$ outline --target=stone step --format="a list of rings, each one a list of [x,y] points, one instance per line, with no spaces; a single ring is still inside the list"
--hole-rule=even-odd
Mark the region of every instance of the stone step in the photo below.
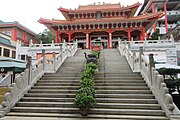
[[[112,94],[110,92],[110,94],[102,92],[103,93],[98,93],[96,94],[96,98],[123,98],[136,99],[134,98],[139,99],[154,99],[155,97],[153,95],[149,94],[124,94],[126,95],[122,94],[114,94],[116,93]],[[48,97],[63,98],[67,98],[65,97],[71,98],[75,98],[75,95],[77,94],[69,93],[63,93],[65,94],[61,93],[62,94],[54,93],[49,93],[43,92],[41,93],[30,93],[23,95],[26,97]]]
[[[118,82],[114,82],[110,81],[109,82],[105,81],[102,81],[102,80],[98,82],[96,81],[95,80],[96,86],[102,85],[107,86],[107,85],[110,86],[121,86],[125,83],[145,83],[145,81],[141,80],[119,80]],[[38,84],[43,84],[44,82],[44,84],[48,83],[55,84],[61,84],[63,86],[69,86],[67,85],[78,86],[79,85],[79,81],[73,81],[69,82],[63,81],[64,82],[56,80],[52,80],[46,81],[48,80],[44,81],[46,80],[42,81],[41,80],[36,83]]]
[[[157,104],[131,104],[125,103],[127,104],[119,103],[97,103],[96,108],[104,108],[119,109],[148,109],[155,110],[159,110],[162,108]],[[75,107],[75,106],[74,102],[20,102],[22,101],[18,102],[17,105],[16,103],[17,107],[33,107],[31,106],[38,107],[58,107],[56,108],[61,107]]]
[[[101,86],[95,86],[98,88],[103,88],[101,89],[106,88],[104,89],[108,88],[117,89],[121,87],[122,86],[146,86],[146,83],[142,82],[144,83],[124,83],[120,84],[117,86],[102,86],[106,84],[102,84]],[[60,83],[38,83],[34,85],[37,86],[61,86],[63,88],[74,88],[72,87],[76,88],[78,86],[62,86],[62,84]]]
[[[153,93],[149,90],[109,90],[105,89],[105,90],[100,89],[99,91],[97,88],[96,93],[99,94],[106,94],[104,93],[109,94],[150,94]],[[42,93],[50,93],[48,94],[53,93],[55,94],[58,93],[60,94],[60,92],[64,93],[62,91],[64,90],[58,90],[60,89],[56,90],[58,89],[54,90],[48,90],[44,89],[46,90],[31,90],[28,92],[33,93],[37,92]],[[65,90],[66,92],[70,92],[74,89],[69,89],[71,90]]]
[[[126,103],[139,104],[137,103],[142,104],[157,104],[157,101],[154,99],[131,99],[127,98],[129,99],[126,99],[122,98],[124,99],[112,98],[98,98],[96,99],[98,104],[99,102],[104,103]],[[74,102],[74,98],[56,98],[40,97],[22,97],[21,101],[36,102]]]
[[[41,80],[80,80],[82,78],[80,76],[72,77],[71,77],[65,76],[67,77],[43,77],[39,80],[43,79]]]
[[[141,75],[137,74],[128,74],[116,73],[117,74],[113,73],[97,73],[96,76],[101,77],[101,76],[112,77],[130,77],[128,76],[135,77],[141,77]]]
[[[104,83],[102,84],[109,84],[113,85],[113,83],[116,87],[118,85],[116,84],[127,83],[141,83],[142,81],[142,83],[146,81],[138,79],[136,80],[97,80],[93,81],[97,84],[96,85]],[[73,86],[74,85],[78,84],[80,80],[40,80],[36,83],[60,83],[64,85],[65,84],[72,84],[73,82]]]
[[[96,80],[103,80],[101,79],[106,80],[143,80],[143,78],[141,77],[130,77],[132,76],[124,77],[100,77],[96,76],[95,79]]]
[[[59,91],[63,93],[64,92],[68,92],[66,91],[72,92],[76,92],[76,88],[75,90],[69,89],[64,90],[66,89],[60,89],[63,87],[59,86],[36,86],[32,87],[33,88],[29,91],[34,91],[38,90],[36,91],[50,90],[54,90],[58,89]],[[145,86],[121,86],[121,87],[117,89],[119,90],[149,90],[149,88]],[[112,89],[111,91],[113,91]]]
[[[91,114],[106,114],[108,113],[110,115],[117,115],[121,114],[126,115],[147,115],[160,116],[165,115],[163,111],[161,110],[150,110],[134,109],[114,109],[98,108],[91,108],[89,112]],[[10,110],[13,112],[28,112],[45,113],[79,113],[78,108],[63,108],[47,107],[14,107]]]
[[[85,117],[87,118],[82,118],[82,116],[78,113],[79,114],[74,113],[68,114],[64,114],[56,113],[58,114],[52,113],[34,113],[20,112],[22,113],[16,112],[11,112],[6,115],[11,116],[18,116],[25,117],[23,116],[30,117],[42,117],[40,118],[45,117],[50,119],[51,117],[56,118],[62,118],[64,120],[85,120],[83,119],[90,120],[95,120],[93,119],[104,120],[106,119],[111,120],[117,120],[121,119],[125,120],[134,119],[139,120],[143,120],[147,119],[148,116],[148,120],[170,120],[166,117],[162,116],[154,116],[150,115],[152,116],[138,115],[140,116],[134,115],[109,115],[105,114],[107,115],[97,114],[87,114],[89,115]],[[36,119],[38,120],[41,118]]]

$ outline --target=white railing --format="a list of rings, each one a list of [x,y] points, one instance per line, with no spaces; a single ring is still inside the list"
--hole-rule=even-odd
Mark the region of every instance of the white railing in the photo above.
[[[65,45],[63,49],[60,49],[58,54],[56,56],[54,52],[53,55],[54,56],[50,59],[45,57],[45,49],[43,54],[42,52],[42,57],[32,65],[31,64],[31,59],[29,56],[29,61],[27,65],[27,69],[25,69],[25,71],[16,76],[16,77],[13,83],[7,87],[9,87],[9,91],[4,95],[4,99],[0,106],[0,117],[3,117],[15,104],[32,86],[36,83],[39,78],[41,78],[44,73],[55,73],[63,63],[66,59],[68,57],[72,57],[75,53],[77,50],[77,43],[73,43],[71,44]],[[67,45],[71,45],[70,47]]]
[[[141,47],[138,52],[133,51],[133,53],[129,48],[129,44],[122,44],[122,42],[119,42],[119,50],[121,54],[125,56],[131,68],[134,72],[140,72],[142,76],[145,80],[148,85],[152,91],[159,103],[162,107],[166,114],[170,119],[174,119],[175,117],[178,119],[180,119],[180,112],[179,110],[173,102],[172,96],[168,93],[168,87],[167,89],[165,82],[164,84],[163,76],[159,74],[155,68],[154,69],[153,64],[151,60],[153,57],[152,55],[148,60],[147,57],[143,55],[143,50]],[[137,66],[139,67],[134,67]]]
[[[12,80],[11,82],[12,78],[11,80],[12,76],[12,73],[10,72],[8,73],[7,74],[7,75],[0,80],[0,86],[9,86],[7,85],[11,84]]]

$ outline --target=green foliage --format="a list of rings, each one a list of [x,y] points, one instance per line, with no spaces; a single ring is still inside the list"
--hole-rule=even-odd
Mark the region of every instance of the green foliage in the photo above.
[[[161,68],[156,71],[160,72],[158,73],[164,76],[164,80],[165,79],[165,75],[169,75],[174,81],[176,75],[179,73],[180,73],[180,69],[168,68]]]
[[[180,87],[180,79],[175,78],[178,73],[180,73],[180,69],[168,68],[161,68],[157,70],[159,73],[159,74],[163,75],[164,79],[166,80],[164,81],[169,89],[169,91],[170,95],[173,91],[177,91],[175,89],[177,88],[177,90],[179,93],[180,95],[179,85]],[[169,75],[171,79],[166,79],[165,76],[168,75]]]
[[[96,66],[98,65],[91,62],[89,63],[87,63],[86,66],[87,69],[91,68],[92,69],[96,70],[98,66]]]
[[[93,80],[88,78],[85,78],[83,79],[79,82],[80,88],[85,87],[94,87],[95,85],[94,81]]]
[[[78,108],[82,108],[89,107],[87,108],[91,107],[95,107],[96,103],[96,99],[92,96],[87,94],[88,93],[82,92],[84,93],[78,93],[75,98],[75,104]]]
[[[41,40],[43,44],[48,43],[52,43],[52,40],[55,40],[55,34],[53,32],[46,29],[41,33],[40,32],[37,36],[36,34],[37,43],[40,43]]]
[[[152,33],[152,34],[149,39],[152,40],[158,40],[158,37],[162,35],[160,35],[160,30],[158,29],[156,29],[156,32]]]
[[[96,103],[96,98],[94,97],[96,97],[95,84],[94,80],[96,72],[97,66],[98,68],[97,64],[90,62],[91,63],[87,63],[86,66],[85,70],[83,71],[81,75],[81,79],[79,83],[79,87],[80,86],[75,98],[75,105],[80,109],[88,108],[87,110],[91,107],[95,107]],[[82,112],[81,114],[83,115]]]
[[[100,54],[100,51],[98,51],[94,50],[93,52],[92,50],[92,54],[96,55],[97,60],[98,59]]]
[[[88,95],[95,97],[96,95],[95,96],[96,92],[94,86],[85,86],[81,87],[78,91],[78,94],[85,93]]]

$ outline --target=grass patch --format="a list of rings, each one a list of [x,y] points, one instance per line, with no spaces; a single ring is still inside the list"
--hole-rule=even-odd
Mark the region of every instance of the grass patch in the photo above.
[[[3,100],[3,96],[7,91],[8,93],[9,88],[8,90],[8,87],[0,87],[0,104]]]

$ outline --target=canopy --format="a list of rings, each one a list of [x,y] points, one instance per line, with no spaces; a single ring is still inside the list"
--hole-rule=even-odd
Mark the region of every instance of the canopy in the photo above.
[[[0,58],[0,72],[5,72],[12,71],[16,73],[18,73],[24,71],[26,68],[26,62],[24,61],[11,58]]]

